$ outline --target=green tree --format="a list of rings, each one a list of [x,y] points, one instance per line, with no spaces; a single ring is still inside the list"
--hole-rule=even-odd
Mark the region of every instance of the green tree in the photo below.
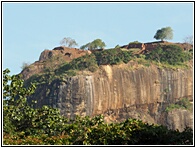
[[[155,33],[154,38],[158,40],[161,39],[162,42],[163,40],[164,39],[169,40],[173,39],[173,31],[171,27],[164,27],[166,28],[162,28],[158,30],[157,29],[156,35]]]
[[[71,37],[67,37],[63,38],[60,42],[61,45],[65,45],[64,44],[68,46],[69,47],[73,47],[78,46],[78,45],[75,40],[70,38]]]
[[[20,75],[16,75],[10,76],[8,75],[10,71],[8,70],[10,69],[5,69],[3,72],[3,118],[4,120],[3,125],[4,132],[14,132],[9,130],[13,129],[18,130],[20,130],[21,129],[29,123],[29,118],[26,118],[27,111],[29,114],[33,113],[31,109],[27,104],[27,96],[32,95],[30,94],[34,93],[35,87],[35,85],[31,84],[32,85],[27,88],[24,88],[23,83],[24,81],[22,80]]]
[[[18,133],[22,134],[22,136],[43,134],[52,135],[60,134],[62,130],[64,123],[67,120],[61,116],[59,110],[46,106],[41,107],[43,108],[38,109],[34,109],[32,105],[30,105],[27,101],[27,97],[34,93],[36,87],[33,83],[27,88],[24,87],[24,80],[21,79],[20,75],[17,75],[9,76],[9,69],[7,69],[3,71],[3,132],[9,134],[14,134]],[[32,102],[36,103],[36,101],[34,101]]]
[[[86,44],[81,46],[80,49],[89,49],[90,47],[90,42]]]
[[[83,49],[87,49],[91,50],[101,48],[103,48],[107,45],[100,39],[95,39],[95,40],[84,45],[79,48]]]

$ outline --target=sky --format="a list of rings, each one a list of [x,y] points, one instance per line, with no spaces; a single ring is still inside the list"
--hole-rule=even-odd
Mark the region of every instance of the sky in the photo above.
[[[114,47],[117,45],[125,45],[132,41],[147,42],[157,41],[153,37],[158,29],[170,26],[173,30],[173,38],[170,42],[182,42],[185,37],[193,35],[194,30],[193,25],[194,21],[193,2],[153,2],[122,2],[118,3],[112,2],[94,2],[90,3],[80,2],[63,2],[59,3],[39,2],[21,2],[2,2],[2,36],[3,70],[9,68],[11,72],[10,74],[17,74],[21,72],[23,63],[33,63],[39,60],[39,57],[42,51],[46,49],[52,49],[60,45],[60,41],[65,37],[70,37],[75,40],[78,44],[77,48],[98,38],[102,39],[106,45],[105,49]]]

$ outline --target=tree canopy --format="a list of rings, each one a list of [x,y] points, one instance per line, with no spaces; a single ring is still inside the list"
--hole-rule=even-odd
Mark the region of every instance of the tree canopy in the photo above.
[[[158,40],[161,39],[162,42],[163,40],[164,39],[169,40],[173,39],[173,31],[171,27],[164,27],[166,28],[162,28],[158,30],[157,29],[156,35],[155,33],[154,38]]]
[[[64,44],[67,45],[69,47],[71,47],[78,46],[78,45],[75,40],[70,38],[71,37],[66,37],[64,38],[60,41],[61,46],[62,45]]]
[[[84,45],[79,48],[83,49],[87,49],[91,50],[100,48],[104,48],[106,46],[104,42],[100,39],[95,39],[95,40]]]

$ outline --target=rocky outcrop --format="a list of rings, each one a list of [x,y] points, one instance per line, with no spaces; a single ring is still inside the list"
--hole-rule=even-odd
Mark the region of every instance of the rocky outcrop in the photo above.
[[[67,117],[73,118],[77,115],[84,116],[93,116],[99,114],[105,114],[105,121],[110,122],[117,122],[129,118],[137,118],[150,123],[154,123],[166,125],[170,128],[175,129],[179,127],[181,131],[185,126],[192,126],[191,121],[191,114],[181,111],[174,113],[165,114],[165,109],[168,105],[177,101],[182,98],[187,98],[192,101],[193,97],[193,73],[192,69],[178,69],[174,70],[170,69],[161,69],[154,65],[147,67],[138,64],[134,62],[129,62],[128,64],[124,64],[113,66],[106,65],[100,67],[98,71],[94,73],[86,75],[79,75],[72,77],[66,78],[63,80],[55,80],[50,84],[45,84],[38,86],[35,94],[28,99],[38,99],[37,107],[41,107],[43,105],[49,105],[60,109],[61,114]],[[183,122],[179,121],[183,119]]]
[[[26,80],[32,76],[33,75],[46,72],[48,70],[53,70],[61,64],[65,62],[69,62],[74,59],[85,55],[87,54],[91,54],[91,52],[87,50],[82,50],[75,48],[70,48],[63,46],[59,46],[61,47],[57,47],[52,50],[44,50],[41,54],[38,61],[35,62],[22,70],[21,74],[22,74],[24,80]]]
[[[52,50],[44,50],[41,54],[39,58],[39,61],[45,61],[54,57],[62,57],[62,59],[65,59],[63,60],[68,62],[72,60],[73,59],[77,58],[86,54],[90,52],[88,51],[82,50],[75,48],[70,48],[63,46],[59,46],[61,47],[57,47]]]
[[[43,73],[47,71],[48,69],[51,70],[52,68],[54,69],[60,65],[65,62],[69,62],[76,58],[89,54],[96,52],[100,52],[104,50],[104,49],[84,50],[79,49],[75,48],[71,48],[63,46],[59,46],[61,47],[56,47],[52,50],[44,50],[41,54],[39,58],[39,60],[28,66],[23,69],[21,73],[23,77],[24,80],[26,80],[32,76],[33,75]],[[168,45],[172,44],[180,46],[182,49],[187,50],[191,49],[194,47],[192,45],[185,43],[172,43],[164,41],[159,41],[159,42],[139,43],[133,43],[126,45],[120,47],[130,50],[128,49],[136,48],[140,49],[140,50],[132,54],[143,54],[148,52],[154,49],[159,45]]]

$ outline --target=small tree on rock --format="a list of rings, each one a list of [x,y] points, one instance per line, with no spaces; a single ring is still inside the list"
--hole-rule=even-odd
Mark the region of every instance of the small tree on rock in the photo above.
[[[185,44],[186,48],[185,46],[186,50],[189,50],[193,48],[193,36],[191,35],[192,36],[188,36],[183,39],[183,40],[186,45]]]
[[[193,45],[193,36],[191,35],[189,36],[188,36],[183,39],[184,43],[186,43],[192,45]]]
[[[82,49],[87,49],[91,50],[100,48],[104,48],[106,46],[104,42],[100,39],[95,39],[95,40],[80,47]]]
[[[67,37],[63,38],[60,42],[61,45],[65,44],[66,45],[69,47],[73,47],[78,46],[78,45],[75,40],[70,38],[70,37],[65,38]]]
[[[162,28],[158,30],[157,29],[156,35],[155,33],[154,37],[156,40],[162,39],[160,40],[163,41],[163,39],[169,40],[173,39],[173,31],[171,27],[164,27],[166,28]]]

